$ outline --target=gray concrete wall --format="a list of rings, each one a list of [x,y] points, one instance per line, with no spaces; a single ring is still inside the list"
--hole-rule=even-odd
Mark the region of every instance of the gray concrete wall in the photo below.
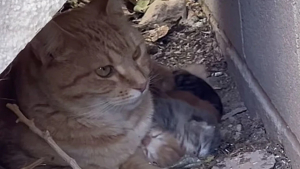
[[[66,0],[1,0],[0,3],[0,52],[0,71],[1,73],[4,69],[27,43],[30,41],[40,28],[42,28],[61,7]]]
[[[299,39],[300,29],[299,25],[300,21],[300,0],[207,0],[203,0],[206,4],[216,20],[220,29],[225,35],[229,41],[229,46],[231,45],[236,51],[238,59],[245,65],[244,69],[248,69],[253,79],[253,83],[243,83],[249,79],[244,79],[240,76],[243,72],[238,73],[233,72],[236,76],[237,82],[247,106],[263,118],[266,118],[265,114],[264,107],[255,105],[255,100],[259,100],[262,98],[250,98],[256,96],[249,93],[252,84],[256,84],[266,98],[263,98],[275,107],[274,114],[278,113],[278,118],[280,122],[280,128],[284,127],[291,132],[288,134],[293,136],[294,140],[292,141],[284,135],[277,138],[284,144],[290,156],[294,161],[294,166],[300,168],[296,163],[300,163],[299,154],[295,151],[296,147],[293,147],[300,139],[300,61]],[[272,133],[270,126],[277,125],[278,120],[264,120],[265,123],[274,123],[265,125],[269,128],[269,132]],[[245,71],[234,68],[231,70],[240,71]],[[272,135],[275,139],[276,132]],[[233,68],[238,66],[233,64]]]

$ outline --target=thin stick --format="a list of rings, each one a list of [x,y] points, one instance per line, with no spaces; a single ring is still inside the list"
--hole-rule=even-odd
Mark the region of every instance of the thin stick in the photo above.
[[[18,121],[22,122],[29,127],[29,129],[42,138],[57,152],[59,156],[63,158],[73,169],[81,169],[75,160],[66,154],[55,142],[50,135],[49,131],[42,131],[36,127],[33,120],[30,120],[24,116],[24,115],[16,104],[12,104],[8,103],[7,105],[6,103],[6,107],[13,111],[18,117],[19,118]]]
[[[25,167],[21,168],[22,169],[33,169],[38,166],[44,162],[44,158],[41,158],[31,164]]]

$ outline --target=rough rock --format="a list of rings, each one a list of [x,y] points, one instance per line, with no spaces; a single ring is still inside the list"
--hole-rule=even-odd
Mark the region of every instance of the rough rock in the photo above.
[[[268,169],[272,168],[275,164],[275,156],[271,154],[269,154],[264,150],[256,150],[258,151],[248,153],[244,153],[232,158],[228,158],[224,159],[224,161],[217,164],[217,166],[215,166],[211,169]]]
[[[1,17],[0,22],[0,28],[1,32],[0,37],[0,72],[2,72],[5,68],[13,59],[19,52],[34,36],[52,17],[61,7],[66,0],[28,0],[24,1],[12,0],[1,0],[1,8],[0,13]]]
[[[175,21],[184,16],[186,12],[186,1],[184,0],[155,0],[149,7],[144,15],[141,20],[139,24],[143,24],[141,25],[148,24],[158,23],[165,22],[163,23]]]

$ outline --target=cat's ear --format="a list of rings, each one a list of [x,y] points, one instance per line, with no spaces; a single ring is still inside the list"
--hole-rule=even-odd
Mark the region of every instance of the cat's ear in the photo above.
[[[123,15],[122,7],[122,3],[121,0],[93,0],[88,4],[87,3],[86,8],[90,10],[92,10],[99,14],[102,14],[110,16],[111,15]]]
[[[69,34],[64,30],[56,23],[52,20],[45,25],[37,34],[31,41],[30,43],[32,51],[35,56],[38,60],[40,60],[43,65],[47,65],[49,63],[54,60],[60,61],[65,59],[66,46],[67,42],[68,42],[72,43],[71,36],[73,36]]]

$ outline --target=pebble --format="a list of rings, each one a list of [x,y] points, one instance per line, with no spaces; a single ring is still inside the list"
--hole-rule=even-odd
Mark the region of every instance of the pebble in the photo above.
[[[223,72],[214,72],[214,74],[213,72],[211,76],[213,76],[218,77],[223,75]]]
[[[193,26],[198,27],[202,27],[204,25],[203,22],[196,22],[196,24],[195,22]]]
[[[236,126],[236,130],[239,132],[241,132],[242,128],[242,126],[243,125],[239,124]]]

